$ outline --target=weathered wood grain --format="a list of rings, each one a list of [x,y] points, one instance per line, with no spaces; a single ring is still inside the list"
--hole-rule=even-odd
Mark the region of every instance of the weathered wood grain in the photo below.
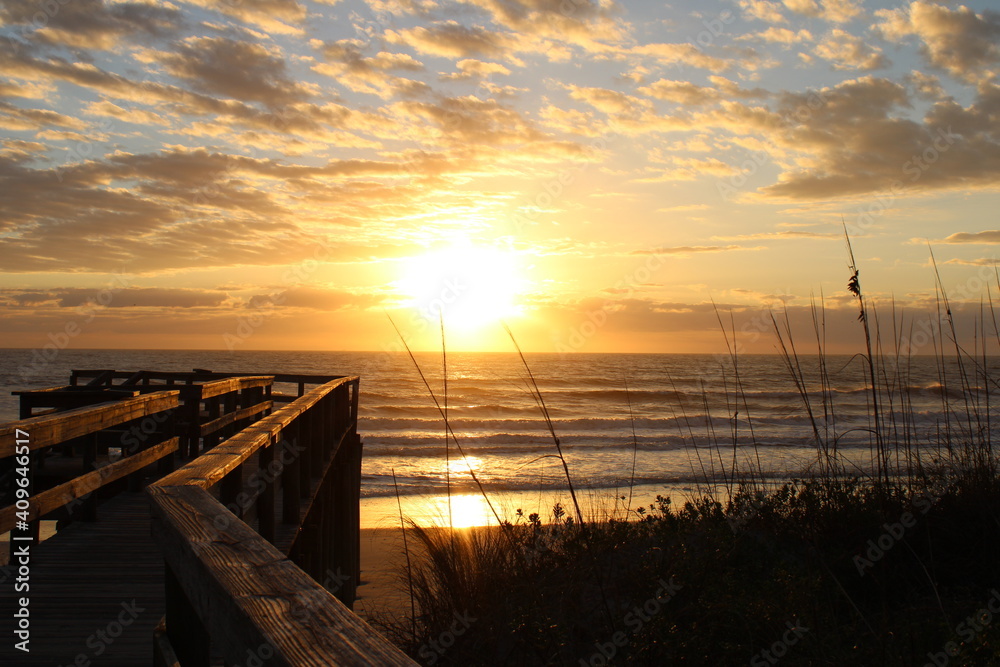
[[[274,547],[219,504],[205,490],[195,486],[165,487],[156,485],[147,489],[152,500],[153,534],[167,562],[221,653],[231,662],[246,661],[248,649],[269,656],[264,662],[273,666],[382,665],[413,665],[417,664],[382,637]]]
[[[202,389],[201,395],[203,399],[230,393],[244,389],[255,387],[270,386],[273,382],[273,376],[258,376],[234,377],[205,383],[201,385]]]
[[[31,450],[42,449],[140,418],[177,408],[179,404],[179,393],[175,390],[148,394],[118,402],[109,402],[75,409],[50,415],[36,417],[0,424],[0,458],[14,456],[18,430],[30,433],[29,446]]]

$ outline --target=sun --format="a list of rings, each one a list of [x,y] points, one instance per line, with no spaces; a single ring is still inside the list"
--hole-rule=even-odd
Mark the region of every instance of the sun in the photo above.
[[[466,333],[473,332],[517,314],[519,310],[517,299],[523,283],[515,253],[501,248],[463,243],[457,243],[404,261],[401,279],[397,285],[398,291],[407,298],[407,305],[415,309],[422,317],[436,325],[441,318],[448,329]]]

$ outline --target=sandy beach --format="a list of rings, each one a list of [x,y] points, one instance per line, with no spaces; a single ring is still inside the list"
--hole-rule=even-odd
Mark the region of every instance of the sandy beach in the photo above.
[[[392,617],[398,619],[409,616],[409,598],[401,581],[401,575],[405,570],[405,555],[403,545],[403,534],[401,528],[362,528],[360,540],[362,574],[354,609],[358,614],[367,619]]]

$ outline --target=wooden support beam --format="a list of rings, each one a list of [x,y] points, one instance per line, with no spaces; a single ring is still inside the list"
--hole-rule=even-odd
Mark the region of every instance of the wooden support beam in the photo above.
[[[114,370],[108,370],[95,377],[89,382],[88,381],[87,386],[99,386],[110,385],[114,375]]]
[[[245,419],[269,410],[273,405],[271,401],[266,401],[226,414],[219,418],[205,423],[200,426],[200,434],[202,437],[214,433],[231,424],[240,420]]]

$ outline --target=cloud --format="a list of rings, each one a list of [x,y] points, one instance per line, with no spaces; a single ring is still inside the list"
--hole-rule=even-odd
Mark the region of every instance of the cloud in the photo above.
[[[62,81],[96,91],[108,98],[151,107],[161,107],[173,114],[210,117],[202,127],[213,136],[233,131],[235,127],[279,135],[291,134],[331,142],[350,128],[353,133],[372,133],[397,138],[401,133],[393,120],[383,115],[332,103],[299,102],[280,108],[261,109],[254,103],[233,99],[219,99],[211,95],[191,91],[179,86],[162,83],[151,78],[135,79],[105,70],[88,63],[72,62],[53,56],[42,59],[0,40],[0,68],[11,77],[45,84]],[[261,56],[263,82],[288,100],[310,92],[300,84],[294,83],[284,74],[281,61],[266,55]],[[242,94],[253,99],[261,97],[247,71],[234,76],[234,83],[228,85],[234,94]],[[217,66],[208,63],[201,68],[193,68],[189,75],[213,78],[226,76]],[[150,52],[151,57],[172,57],[170,53]],[[182,57],[178,65],[183,68],[185,62]],[[271,76],[269,69],[277,73]]]
[[[425,139],[434,139],[443,145],[506,146],[517,146],[518,153],[524,156],[543,157],[547,152],[561,157],[582,156],[583,147],[571,142],[561,142],[543,132],[520,112],[495,100],[483,100],[473,96],[440,98],[434,101],[403,101],[394,105],[393,109],[403,123],[409,126],[421,126],[432,132]]]
[[[833,23],[845,23],[863,14],[862,0],[819,0],[783,0],[783,4],[792,11],[805,16],[820,18]]]
[[[713,237],[719,240],[728,241],[765,240],[810,239],[836,239],[843,240],[843,233],[832,233],[814,232],[798,230],[785,230],[774,232],[764,232],[752,234]]]
[[[964,232],[958,232],[950,235],[939,242],[954,244],[995,244],[1000,243],[1000,230],[986,230],[972,233]]]
[[[174,5],[161,5],[143,2],[106,2],[102,0],[74,0],[55,3],[9,2],[0,5],[0,24],[8,26],[22,26],[15,33],[41,43],[80,49],[111,50],[127,39],[133,41],[145,38],[167,38],[176,34],[184,24],[181,11]],[[35,20],[40,12],[46,21]]]
[[[115,291],[114,297],[106,306],[115,308],[130,307],[183,308],[216,307],[225,303],[229,297],[223,292],[199,289],[157,288],[126,288]],[[51,295],[61,308],[74,308],[85,304],[94,299],[94,291],[80,288],[64,288],[51,291]]]
[[[1000,60],[1000,14],[986,12],[979,14],[964,6],[953,9],[934,3],[917,0],[905,8],[877,11],[876,15],[881,21],[876,27],[887,39],[898,42],[911,35],[917,36],[921,41],[922,52],[930,63],[947,71],[958,79],[972,83],[987,81],[995,78]]]
[[[662,161],[665,166],[651,169],[656,175],[635,180],[640,183],[647,183],[694,180],[705,175],[724,176],[735,173],[737,169],[718,158],[708,158],[704,159],[692,158],[675,155],[667,155]]]
[[[344,64],[351,70],[361,72],[398,70],[409,71],[419,71],[424,68],[423,64],[406,54],[381,51],[372,57],[365,57],[361,52],[362,43],[356,40],[341,40],[337,42],[325,44],[322,49],[325,56],[328,60]]]
[[[787,110],[771,134],[771,141],[800,156],[797,167],[786,170],[775,183],[762,189],[762,195],[798,199],[823,199],[894,191],[893,199],[905,191],[910,195],[934,190],[992,188],[1000,175],[1000,141],[989,119],[1000,101],[1000,87],[982,86],[976,99],[968,108],[948,99],[937,101],[919,123],[898,112],[910,108],[909,94],[903,85],[883,79],[865,77],[845,82],[831,89],[823,89],[812,109],[806,106],[810,100],[805,94],[785,95],[781,106]],[[804,115],[793,112],[796,107],[808,110]]]
[[[205,93],[219,94],[243,101],[258,102],[272,108],[284,106],[310,98],[313,93],[308,86],[292,79],[279,52],[257,44],[220,37],[191,37],[175,45],[174,51],[157,53],[152,57],[171,74],[190,83],[194,89]]]
[[[860,37],[846,32],[840,29],[835,29],[830,32],[815,46],[813,53],[831,62],[835,69],[856,70],[870,70],[881,69],[889,66],[890,62],[879,47],[872,46]]]
[[[10,139],[3,139],[0,151],[0,157],[6,160],[13,165],[29,162],[43,158],[48,150],[47,146],[38,142]]]
[[[251,307],[257,307],[264,303],[274,304],[282,308],[297,308],[327,312],[350,308],[368,308],[376,306],[386,301],[386,295],[369,292],[354,292],[332,288],[309,286],[298,286],[279,293],[273,296],[253,297],[247,304]]]
[[[729,60],[708,55],[692,44],[688,43],[651,43],[632,47],[629,52],[634,55],[651,57],[663,64],[668,65],[680,64],[709,70],[713,72],[723,72],[734,66]]]
[[[455,64],[459,72],[442,77],[447,80],[465,80],[475,78],[485,78],[495,74],[503,76],[509,75],[511,71],[499,63],[487,62],[474,59],[462,59]]]
[[[601,136],[604,131],[601,123],[597,121],[593,112],[584,112],[573,109],[565,109],[560,106],[549,105],[540,109],[539,116],[545,126],[556,131],[590,137]]]
[[[720,76],[712,76],[708,78],[716,87],[700,86],[685,80],[673,80],[661,79],[649,85],[636,89],[640,93],[654,98],[677,103],[687,107],[697,107],[720,102],[725,100],[763,98],[771,94],[759,88],[750,90],[743,89],[735,82]]]
[[[614,90],[594,87],[580,87],[572,84],[567,86],[572,98],[586,103],[598,110],[608,114],[634,116],[653,110],[649,101]]]
[[[781,28],[772,26],[762,32],[756,33],[749,33],[736,38],[740,40],[757,39],[766,42],[788,45],[805,42],[813,41],[814,38],[811,32],[803,28],[796,31],[785,28]]]
[[[485,56],[515,60],[509,54],[517,49],[518,41],[514,36],[476,26],[464,26],[453,20],[434,24],[430,27],[419,26],[398,30],[385,30],[385,38],[389,43],[408,46],[422,53],[433,56],[453,58],[468,58],[474,56]]]
[[[171,129],[186,136],[218,136],[247,129],[257,133],[251,140],[255,143],[270,143],[277,147],[293,151],[303,140],[350,147],[373,146],[372,141],[359,139],[358,134],[397,139],[407,131],[383,110],[373,111],[330,102],[319,103],[308,101],[289,103],[291,99],[313,94],[313,88],[292,81],[291,76],[283,71],[283,60],[262,53],[261,75],[272,80],[263,83],[280,97],[270,99],[270,103],[285,102],[287,106],[262,109],[254,100],[222,99],[150,78],[127,77],[86,63],[72,62],[53,56],[41,59],[0,40],[0,68],[10,76],[43,84],[66,82],[96,91],[106,98],[127,103],[134,108],[142,106],[151,111],[178,117],[205,117],[210,119]],[[234,76],[228,87],[232,93],[258,99],[264,93],[255,86],[251,70]],[[207,85],[206,79],[224,78],[226,74],[215,62],[189,72],[203,85]],[[154,60],[165,53],[156,51],[146,53]]]
[[[0,266],[4,272],[107,272],[125,267],[132,273],[242,265],[278,265],[299,262],[317,255],[317,245],[330,261],[362,261],[370,257],[397,255],[406,244],[385,241],[394,216],[435,208],[435,202],[419,203],[414,183],[381,183],[376,178],[439,179],[451,170],[470,172],[470,163],[458,154],[447,160],[436,154],[416,155],[409,164],[399,161],[342,160],[316,166],[288,165],[278,161],[179,148],[152,154],[114,153],[102,159],[55,168],[32,168],[25,164],[24,145],[11,144],[8,151],[0,152],[0,207],[6,212],[0,224],[5,240],[0,246]],[[332,237],[331,230],[358,228],[347,238]]]
[[[750,19],[755,19],[771,23],[784,23],[786,20],[780,10],[781,4],[767,0],[739,0],[739,5],[743,9],[744,17]]]
[[[47,100],[56,89],[54,86],[48,83],[34,83],[22,81],[16,83],[8,81],[0,80],[0,98],[7,98],[12,97],[28,99]]]
[[[88,128],[88,123],[80,119],[53,111],[45,109],[25,109],[0,100],[0,128],[11,130],[27,130],[42,129],[53,126],[82,130]]]
[[[631,255],[674,255],[685,256],[693,254],[714,253],[733,251],[752,250],[758,250],[761,248],[753,248],[737,245],[727,245],[725,246],[680,246],[653,248],[633,251]]]
[[[956,258],[950,259],[944,262],[946,264],[954,264],[970,266],[987,267],[996,267],[1000,266],[1000,258],[996,257],[989,257],[987,258],[966,259]]]
[[[303,30],[297,25],[303,22],[307,14],[305,8],[295,0],[240,0],[236,3],[232,0],[185,0],[189,3],[220,12],[224,15],[256,26],[272,34],[295,35],[302,34]]]
[[[704,204],[689,204],[687,205],[679,205],[657,209],[657,212],[681,212],[705,210],[711,209],[711,206]]]
[[[938,77],[914,70],[903,78],[909,84],[913,90],[915,95],[923,99],[934,101],[942,100],[947,97]]]
[[[328,62],[314,66],[314,70],[335,79],[341,84],[353,91],[374,94],[387,99],[396,96],[414,96],[426,93],[429,89],[427,85],[421,82],[393,75],[392,71],[420,72],[424,65],[407,54],[382,51],[371,57],[362,54],[363,43],[357,40],[341,40],[335,43],[322,45],[322,50]]]
[[[550,40],[579,46],[590,52],[601,52],[607,48],[607,44],[619,42],[625,35],[623,26],[616,21],[617,8],[613,3],[593,0],[460,0],[465,4],[473,5],[487,12],[492,22],[520,35],[529,37],[525,46],[530,50],[546,51],[551,48],[551,44],[539,43],[539,38],[544,41]]]
[[[83,113],[87,115],[112,118],[135,125],[170,126],[174,119],[148,110],[133,108],[126,109],[106,100],[98,102],[92,102],[83,107]]]
[[[531,173],[533,163],[594,159],[572,143],[555,141],[510,110],[491,102],[460,98],[408,108],[409,113],[438,114],[444,128],[452,110],[471,121],[446,137],[451,149],[442,152],[408,151],[384,154],[383,160],[349,159],[291,165],[285,160],[251,157],[176,146],[153,153],[116,152],[57,168],[31,166],[33,144],[8,142],[0,153],[0,234],[0,272],[103,273],[121,269],[137,274],[243,266],[282,266],[320,257],[335,263],[365,262],[413,252],[411,236],[398,231],[420,219],[423,235],[452,225],[439,211],[475,211],[506,202],[507,194],[465,190],[459,186],[478,174],[502,175],[515,160],[520,174]]]
[[[845,23],[863,14],[863,0],[821,0],[822,9],[819,15],[825,20],[836,23]]]
[[[819,16],[821,12],[820,8],[815,0],[783,0],[783,4],[790,10],[803,15],[813,17]]]

